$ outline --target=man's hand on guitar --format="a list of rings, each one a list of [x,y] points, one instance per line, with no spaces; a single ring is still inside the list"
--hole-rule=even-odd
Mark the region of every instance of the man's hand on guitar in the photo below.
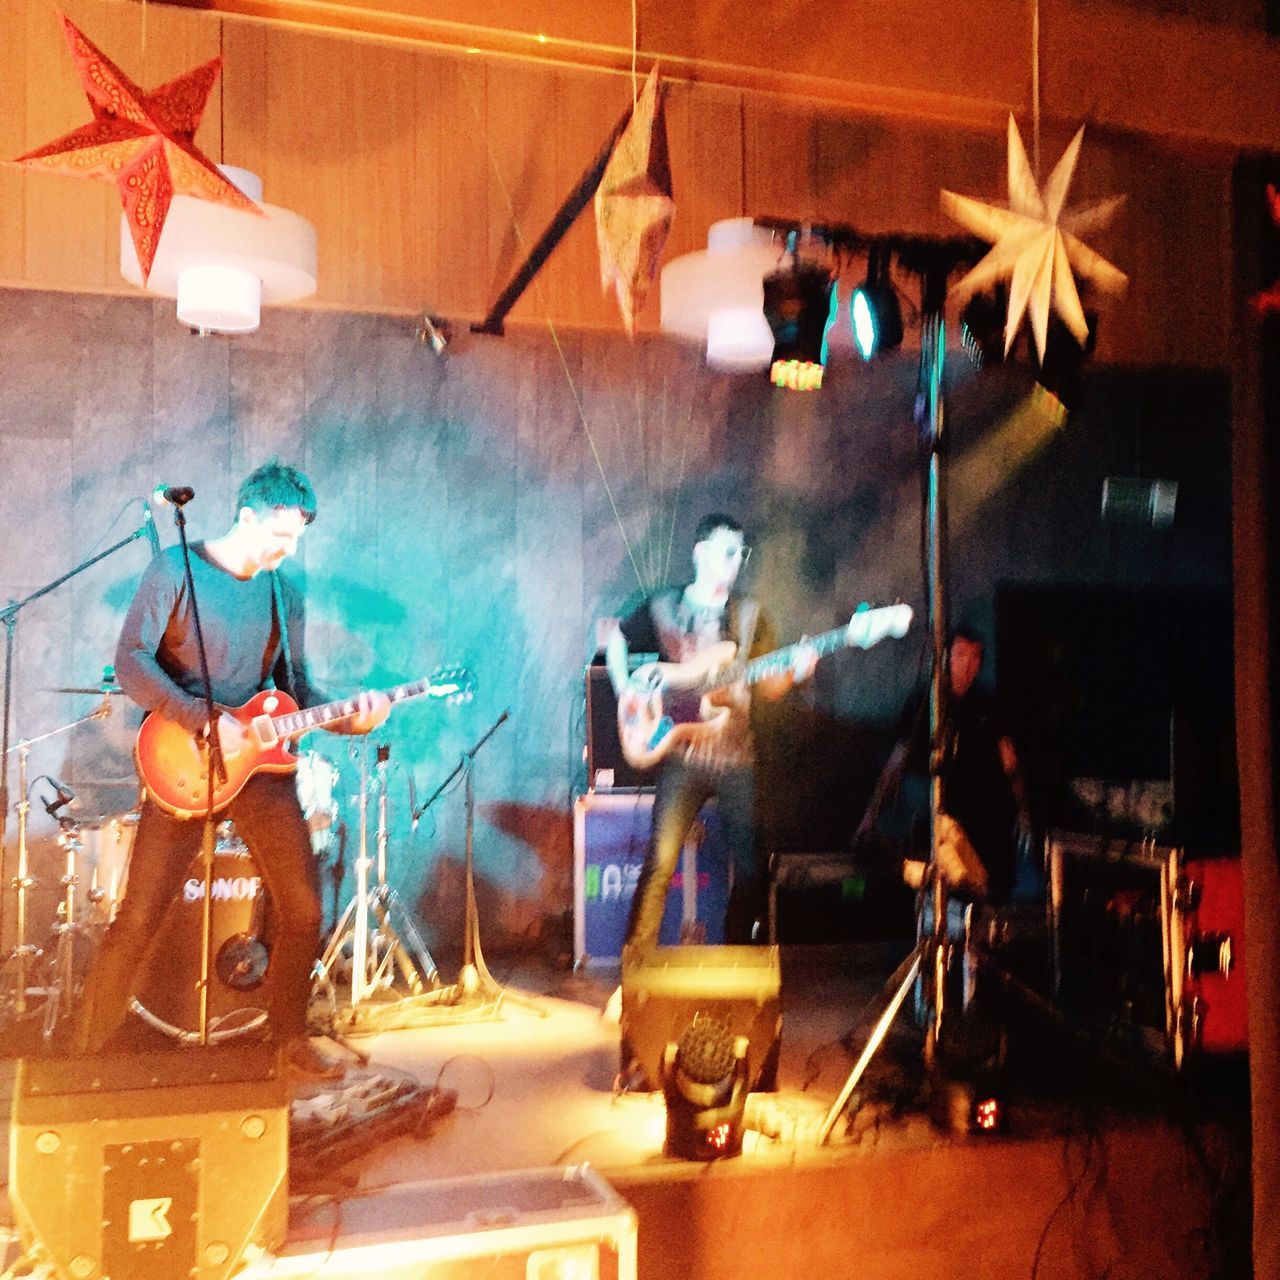
[[[219,716],[217,723],[219,748],[224,756],[234,756],[242,749],[246,733],[246,726],[229,713],[223,711]],[[199,736],[207,743],[210,738],[210,727],[207,722]]]
[[[808,642],[807,637],[803,637],[794,648],[794,655],[791,667],[793,681],[798,684],[808,680],[813,674],[820,656],[817,648]]]
[[[349,732],[354,735],[368,734],[386,721],[391,709],[391,703],[386,694],[380,691],[361,693],[357,700],[358,710],[349,717],[346,723]]]

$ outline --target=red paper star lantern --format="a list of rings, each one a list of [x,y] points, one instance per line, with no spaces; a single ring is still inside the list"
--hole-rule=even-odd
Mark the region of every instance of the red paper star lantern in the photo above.
[[[180,193],[260,214],[256,205],[220,173],[213,161],[196,147],[193,140],[209,96],[221,68],[220,56],[149,92],[142,91],[63,14],[59,13],[71,54],[94,115],[93,121],[11,162],[51,172],[112,182],[117,186],[144,278],[149,274],[172,196]]]
[[[1251,298],[1250,302],[1256,313],[1262,316],[1280,313],[1280,278],[1265,290]],[[1278,228],[1280,228],[1280,193],[1275,186],[1267,184],[1266,195],[1272,218]]]

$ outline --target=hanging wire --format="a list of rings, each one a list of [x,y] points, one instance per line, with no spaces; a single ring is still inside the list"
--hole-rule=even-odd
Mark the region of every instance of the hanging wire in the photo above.
[[[1041,175],[1040,162],[1040,114],[1041,110],[1040,97],[1040,13],[1039,0],[1032,0],[1032,101],[1033,123],[1033,166],[1036,179],[1038,183]]]
[[[623,522],[580,396],[579,390],[571,371],[554,321],[548,315],[546,323],[571,394],[579,421],[585,434],[628,556],[640,586],[647,591],[649,587],[641,571]],[[479,133],[485,138],[487,157],[507,209],[514,235],[521,251],[525,252],[525,242],[512,197],[496,159],[470,78],[464,74],[462,78]],[[541,282],[535,280],[535,288],[541,288]]]
[[[637,57],[638,53],[638,0],[632,0],[631,6],[632,44],[631,75],[633,102],[633,112],[638,100]]]

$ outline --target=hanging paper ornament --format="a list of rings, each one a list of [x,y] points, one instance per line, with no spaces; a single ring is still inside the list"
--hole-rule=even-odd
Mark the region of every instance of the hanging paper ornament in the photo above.
[[[656,277],[675,210],[668,153],[663,100],[655,67],[647,80],[627,126],[615,146],[595,195],[595,209],[602,289],[614,288],[626,331],[631,336],[637,316]]]
[[[1278,279],[1265,290],[1250,299],[1250,304],[1258,315],[1263,316],[1280,313],[1280,279]],[[1266,188],[1266,198],[1273,222],[1280,229],[1280,193],[1275,186],[1268,184]]]
[[[193,138],[222,64],[219,57],[149,92],[142,91],[64,15],[59,13],[71,54],[94,115],[93,121],[38,149],[26,153],[10,163],[56,173],[112,182],[117,186],[145,281],[150,270],[173,194],[185,194],[261,215],[261,210],[221,174],[214,162],[195,146]]]
[[[1080,241],[1076,235],[1106,227],[1126,197],[1113,197],[1084,209],[1069,212],[1064,208],[1084,133],[1082,126],[1053,170],[1042,193],[1032,172],[1013,115],[1008,122],[1008,207],[942,191],[942,207],[950,216],[993,245],[992,249],[951,291],[959,303],[1001,280],[1011,280],[1005,335],[1005,353],[1009,352],[1024,314],[1029,314],[1040,361],[1044,359],[1050,310],[1055,311],[1082,347],[1089,335],[1073,272],[1107,293],[1122,292],[1128,277]]]

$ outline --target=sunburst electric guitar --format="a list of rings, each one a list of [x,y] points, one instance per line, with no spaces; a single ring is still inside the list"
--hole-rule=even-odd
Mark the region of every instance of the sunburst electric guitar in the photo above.
[[[302,710],[286,693],[266,689],[240,707],[224,711],[220,738],[226,778],[214,778],[213,809],[217,813],[231,802],[253,775],[260,772],[287,773],[297,769],[297,758],[290,749],[293,740],[303,734],[343,720],[359,710],[357,699],[350,698]],[[153,711],[141,724],[134,749],[139,775],[150,799],[170,813],[183,819],[204,815],[208,809],[209,751],[202,738]],[[424,679],[384,691],[393,705],[422,696],[456,702],[468,701],[475,692],[475,678],[463,667],[441,667]],[[225,724],[228,717],[239,726],[238,734]]]
[[[803,646],[812,648],[822,657],[846,646],[868,649],[886,637],[901,638],[909,628],[913,612],[907,604],[858,609],[848,624],[746,662],[736,662],[737,646],[732,640],[714,644],[684,663],[651,663],[637,668],[630,676],[618,702],[618,726],[623,755],[633,767],[648,768],[658,763],[678,744],[706,741],[722,732],[732,711],[718,696],[740,684],[748,685],[791,668]]]

